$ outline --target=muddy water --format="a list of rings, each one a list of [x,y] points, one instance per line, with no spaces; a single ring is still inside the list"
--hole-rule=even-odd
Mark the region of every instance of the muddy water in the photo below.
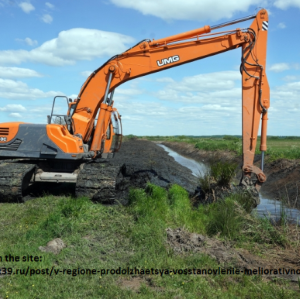
[[[298,222],[300,225],[300,211],[296,209],[292,209],[287,207],[283,205],[281,201],[278,201],[273,199],[267,198],[262,194],[260,194],[260,199],[261,203],[257,207],[255,210],[260,217],[264,217],[265,216],[270,217],[275,220],[278,220],[283,212],[287,220],[291,222]],[[200,163],[192,159],[186,158],[167,147],[161,144],[156,144],[161,147],[180,164],[188,168],[192,171],[193,175],[196,176],[202,175],[206,172],[207,168],[203,163]]]
[[[206,172],[207,168],[203,163],[200,163],[192,159],[187,158],[177,153],[171,149],[161,144],[156,144],[161,147],[166,151],[167,151],[169,155],[175,159],[175,161],[191,170],[193,175],[196,176],[202,175]]]

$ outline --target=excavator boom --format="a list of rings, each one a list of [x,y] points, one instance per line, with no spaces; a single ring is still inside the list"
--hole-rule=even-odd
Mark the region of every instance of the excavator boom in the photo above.
[[[68,105],[68,113],[62,116],[58,114],[60,121],[56,123],[51,123],[53,112],[48,117],[48,124],[6,123],[0,124],[0,159],[10,159],[23,158],[30,162],[28,166],[25,162],[0,165],[0,198],[8,195],[6,191],[1,195],[2,190],[10,190],[11,184],[15,183],[14,177],[18,176],[20,179],[10,198],[20,197],[24,186],[36,181],[59,182],[77,182],[79,190],[86,190],[84,178],[92,173],[102,173],[104,180],[111,175],[110,180],[106,181],[104,189],[113,194],[114,179],[109,169],[99,168],[90,165],[85,167],[82,161],[114,154],[120,147],[122,137],[121,126],[121,118],[113,104],[113,96],[116,87],[130,80],[228,51],[241,48],[242,57],[240,70],[242,75],[242,125],[243,147],[243,176],[241,183],[245,185],[251,185],[253,173],[256,177],[255,185],[257,192],[266,178],[263,172],[263,157],[266,150],[267,122],[267,112],[270,105],[270,95],[266,72],[266,55],[268,24],[268,14],[266,10],[262,9],[255,15],[214,26],[207,26],[179,34],[155,40],[144,40],[128,50],[111,58],[107,62],[92,73],[83,85],[77,98],[73,103],[66,98]],[[260,123],[261,123],[261,138],[262,164],[261,168],[254,166],[254,157]],[[249,28],[239,28],[215,33],[214,30],[248,20],[253,20]],[[12,169],[10,178],[7,182],[6,168]],[[98,187],[90,187],[94,192]]]
[[[253,164],[259,126],[262,115],[261,136],[261,143],[260,150],[264,153],[266,149],[267,113],[270,103],[269,87],[265,71],[266,67],[266,53],[268,26],[268,12],[262,8],[256,15],[212,27],[208,26],[169,37],[151,41],[146,39],[124,53],[112,57],[108,62],[91,74],[81,89],[78,98],[77,106],[72,117],[76,134],[82,135],[85,143],[89,139],[94,128],[94,119],[99,110],[102,111],[110,108],[106,103],[109,93],[114,91],[116,87],[132,79],[204,58],[238,48],[242,50],[241,72],[242,76],[242,122],[243,144],[243,169],[245,174],[255,173],[258,179],[257,189],[259,189],[259,183],[265,182],[266,178],[261,169],[257,168]],[[97,153],[101,150],[101,138],[106,130],[106,122],[103,117],[98,119],[90,151]],[[246,29],[238,29],[222,32],[212,33],[210,31],[250,19],[254,19],[250,27]]]

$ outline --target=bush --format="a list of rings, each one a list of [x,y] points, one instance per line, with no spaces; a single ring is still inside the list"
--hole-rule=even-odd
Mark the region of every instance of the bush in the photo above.
[[[212,177],[216,180],[217,184],[223,186],[229,185],[231,181],[235,174],[235,170],[237,166],[237,164],[233,162],[224,162],[220,161],[218,162],[213,162],[210,167],[211,167],[211,173]]]
[[[210,210],[210,219],[207,225],[207,232],[209,236],[215,235],[219,233],[221,236],[230,238],[231,239],[238,239],[241,231],[244,227],[245,221],[242,213],[235,201],[231,198],[228,198],[223,201],[220,201],[211,205]]]
[[[199,176],[198,178],[200,186],[204,193],[210,192],[211,190],[211,174],[209,170],[208,172],[206,172],[203,176]]]

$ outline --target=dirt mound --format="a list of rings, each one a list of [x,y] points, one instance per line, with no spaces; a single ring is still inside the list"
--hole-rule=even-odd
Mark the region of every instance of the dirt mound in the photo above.
[[[197,186],[197,180],[192,174],[191,170],[182,166],[176,162],[173,157],[170,157],[166,151],[150,141],[133,139],[123,143],[119,152],[115,154],[115,157],[110,159],[100,159],[88,164],[84,166],[85,173],[81,174],[78,179],[79,184],[76,192],[75,184],[67,183],[60,184],[52,183],[38,183],[33,185],[28,189],[27,194],[23,200],[28,200],[35,197],[43,196],[44,194],[63,195],[75,195],[76,193],[87,196],[96,201],[110,204],[116,202],[127,203],[127,196],[130,188],[145,188],[148,182],[166,188],[173,184],[178,184],[187,190],[191,196],[193,195]],[[97,187],[105,177],[111,177],[110,168],[116,177],[115,191],[115,200],[109,198],[109,201],[105,201],[102,196],[97,196],[99,190],[103,193],[105,188]],[[93,170],[98,164],[108,164],[108,173],[101,175],[101,171]]]
[[[39,249],[40,250],[43,252],[51,252],[55,254],[61,253],[60,252],[61,250],[66,247],[66,246],[62,239],[58,238],[57,238],[48,242],[46,246],[40,246]]]
[[[120,172],[117,179],[118,198],[124,201],[128,192],[131,187],[138,188],[145,188],[147,183],[149,182],[167,189],[172,184],[178,184],[187,190],[191,196],[193,195],[198,183],[196,178],[192,174],[191,170],[188,169],[175,162],[174,158],[168,155],[168,153],[154,143],[149,141],[141,140],[129,140],[131,141],[124,142],[121,149],[110,162],[113,165],[120,166]]]
[[[247,274],[249,270],[260,269],[269,270],[269,272],[263,272],[263,277],[274,278],[282,278],[296,282],[300,279],[300,275],[294,274],[288,270],[295,269],[300,270],[299,251],[295,251],[286,249],[283,251],[277,248],[270,249],[266,247],[265,258],[263,259],[248,252],[247,250],[233,247],[232,244],[223,242],[215,238],[211,238],[195,233],[190,233],[181,228],[173,229],[169,228],[166,230],[167,236],[167,244],[178,254],[184,254],[188,252],[196,252],[208,255],[214,259],[224,268],[228,268],[233,267],[240,270],[242,274]],[[271,273],[270,269],[274,269]]]
[[[193,198],[196,205],[211,203],[224,198],[232,192],[231,188],[212,186],[211,192],[203,192],[199,187],[198,179],[193,175],[191,170],[179,164],[162,148],[150,141],[144,140],[132,139],[123,143],[119,152],[115,154],[115,157],[110,159],[100,159],[86,163],[82,168],[78,177],[77,185],[69,183],[60,184],[52,183],[38,183],[31,186],[28,190],[28,195],[22,200],[26,200],[46,194],[61,195],[71,195],[86,196],[95,201],[107,204],[121,203],[126,205],[130,188],[140,188],[144,189],[149,182],[158,186],[168,189],[173,183],[181,186],[188,191],[191,198]]]
[[[203,253],[208,255],[213,258],[217,260],[218,263],[225,267],[233,266],[240,268],[250,266],[241,255],[234,249],[219,240],[210,238],[196,233],[190,233],[180,228],[173,230],[169,228],[166,230],[167,234],[167,241],[174,251],[178,253],[182,253],[190,251]],[[253,260],[250,264],[253,265]],[[257,262],[254,264],[258,264]]]

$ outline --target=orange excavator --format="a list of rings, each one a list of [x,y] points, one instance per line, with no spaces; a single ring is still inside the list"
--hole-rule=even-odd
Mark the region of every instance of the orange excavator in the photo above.
[[[33,183],[44,182],[65,182],[76,183],[76,195],[83,195],[113,198],[118,169],[103,163],[101,158],[112,157],[119,150],[122,139],[121,118],[114,106],[113,96],[116,87],[127,81],[143,76],[241,47],[242,101],[243,173],[242,184],[252,184],[258,192],[266,177],[263,172],[264,154],[266,150],[267,112],[270,105],[270,95],[266,72],[266,55],[268,24],[268,12],[263,8],[257,14],[215,26],[208,26],[157,40],[144,40],[123,53],[110,58],[106,63],[92,73],[83,85],[76,100],[72,102],[67,97],[68,111],[65,116],[53,114],[54,100],[51,115],[48,116],[48,124],[31,124],[20,122],[0,123],[0,201],[20,201],[26,188]],[[261,140],[262,164],[261,168],[254,165],[254,157],[260,121],[261,117]],[[245,21],[254,19],[249,28],[214,32],[214,30]],[[92,160],[100,163],[88,163]]]

